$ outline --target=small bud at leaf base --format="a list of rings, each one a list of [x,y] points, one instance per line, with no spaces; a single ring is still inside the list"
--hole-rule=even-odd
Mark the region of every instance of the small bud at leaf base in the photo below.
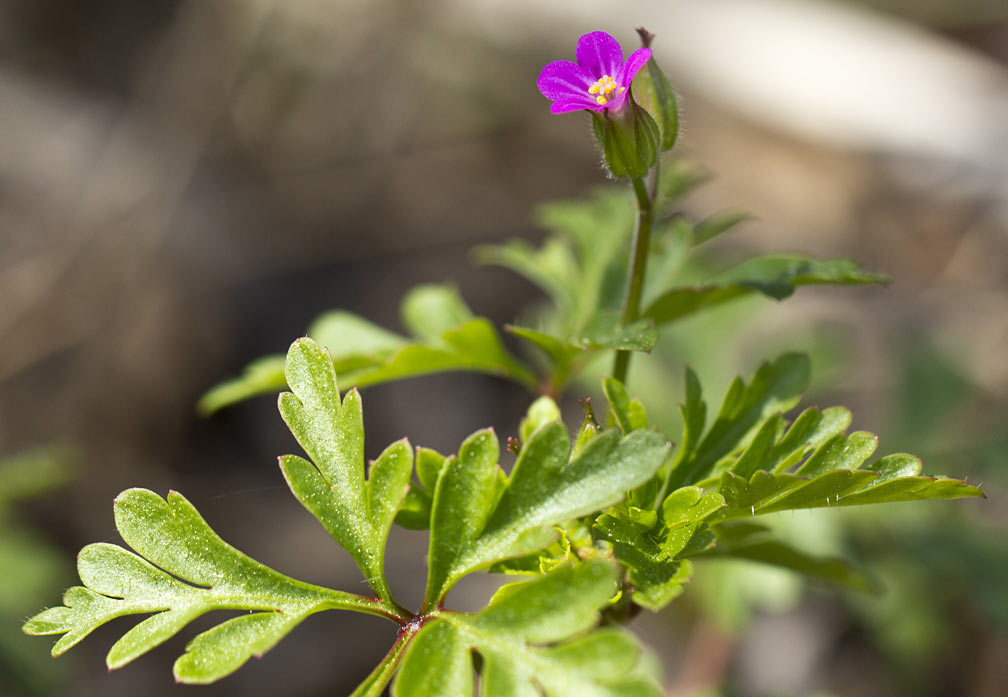
[[[546,424],[561,419],[561,414],[559,408],[554,400],[546,396],[538,398],[528,409],[526,416],[521,421],[519,429],[519,435],[523,443],[528,441],[538,428]]]

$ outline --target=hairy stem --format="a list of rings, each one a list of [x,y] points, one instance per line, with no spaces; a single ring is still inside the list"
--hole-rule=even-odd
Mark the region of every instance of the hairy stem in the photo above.
[[[639,318],[640,305],[650,244],[650,238],[654,206],[654,196],[648,189],[643,178],[633,178],[632,183],[637,202],[636,222],[631,252],[630,267],[620,320],[621,326],[626,326]],[[629,350],[621,350],[616,353],[613,371],[613,377],[621,382],[626,380],[631,354]]]

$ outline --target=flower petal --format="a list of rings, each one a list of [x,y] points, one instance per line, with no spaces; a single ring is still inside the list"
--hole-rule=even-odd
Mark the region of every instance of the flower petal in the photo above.
[[[554,100],[568,99],[574,96],[587,95],[587,89],[593,81],[578,64],[565,60],[558,60],[547,64],[542,70],[537,81],[537,85],[541,93],[549,99]]]
[[[595,80],[605,75],[615,77],[623,62],[623,52],[617,40],[606,32],[596,31],[581,36],[578,41],[576,51],[577,64]]]
[[[550,107],[551,113],[558,114],[570,112],[579,110],[588,109],[595,111],[601,111],[602,107],[588,100],[582,99],[562,99],[553,102]]]
[[[607,110],[612,114],[618,114],[623,108],[629,94],[628,90],[624,90],[610,99],[603,108]]]
[[[632,53],[620,69],[620,75],[616,81],[621,85],[629,86],[638,72],[647,62],[651,56],[651,50],[647,48],[640,48]]]

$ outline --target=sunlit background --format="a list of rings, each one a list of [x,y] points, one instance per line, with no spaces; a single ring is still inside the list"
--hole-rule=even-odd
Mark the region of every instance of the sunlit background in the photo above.
[[[882,450],[918,453],[927,470],[981,482],[989,500],[899,505],[891,512],[807,513],[777,522],[816,552],[847,554],[873,569],[890,588],[881,598],[814,589],[759,568],[698,565],[695,584],[668,612],[636,622],[669,674],[670,696],[1003,696],[1008,682],[1008,505],[1008,7],[1003,0],[882,0],[835,3],[789,0],[578,0],[189,0],[3,0],[0,17],[0,459],[23,453],[21,470],[42,473],[34,484],[0,476],[0,695],[160,695],[194,691],[173,684],[170,665],[208,618],[115,674],[105,672],[104,653],[133,620],[113,621],[55,663],[48,656],[51,639],[21,637],[19,624],[75,582],[74,555],[88,541],[116,541],[111,499],[130,485],[184,492],[224,538],[252,556],[298,578],[348,590],[362,587],[353,563],[286,491],[274,457],[297,448],[267,397],[201,419],[193,408],[200,394],[259,355],[281,352],[325,309],[344,308],[396,329],[399,297],[416,282],[453,280],[476,312],[504,323],[537,297],[534,288],[503,270],[473,267],[467,253],[476,243],[543,236],[530,221],[537,202],[583,194],[605,181],[583,116],[551,116],[534,80],[545,61],[571,57],[578,34],[604,28],[630,48],[641,24],[657,35],[654,53],[679,90],[683,124],[678,155],[712,176],[686,203],[689,215],[744,209],[754,217],[715,248],[710,264],[762,250],[854,257],[895,279],[890,288],[802,289],[788,302],[748,301],[670,331],[656,354],[661,360],[635,388],[659,411],[674,412],[684,361],[717,389],[781,349],[807,349],[816,371],[809,403],[853,406],[856,426],[882,434]],[[512,434],[528,397],[519,388],[484,376],[450,374],[364,391],[369,458],[396,438],[451,452],[470,431],[492,424]],[[310,619],[268,654],[200,695],[347,695],[385,651],[396,628],[373,618],[330,612]],[[402,532],[392,540],[392,587],[416,605],[423,577],[422,536]],[[487,593],[478,581],[458,590],[458,603],[477,607]]]

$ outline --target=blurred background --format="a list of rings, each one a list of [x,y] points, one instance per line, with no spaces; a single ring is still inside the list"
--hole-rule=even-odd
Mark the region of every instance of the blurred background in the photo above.
[[[354,591],[361,583],[351,562],[286,491],[274,457],[297,448],[267,397],[200,419],[193,408],[200,394],[261,354],[281,352],[324,310],[343,307],[396,330],[398,299],[414,283],[452,280],[476,312],[504,323],[537,297],[532,287],[501,269],[472,267],[467,251],[477,243],[543,236],[530,222],[536,202],[582,194],[604,182],[587,123],[580,115],[551,116],[534,80],[545,61],[572,57],[578,34],[604,28],[630,48],[641,24],[657,35],[654,53],[680,92],[683,127],[678,154],[710,173],[712,179],[687,200],[687,214],[746,209],[755,216],[716,248],[727,260],[755,250],[855,257],[895,279],[890,288],[803,289],[785,303],[741,302],[671,330],[660,348],[662,382],[638,380],[648,403],[673,411],[684,361],[697,367],[713,401],[731,376],[786,348],[809,350],[816,372],[808,403],[851,405],[856,427],[880,432],[884,452],[908,450],[923,457],[926,469],[983,484],[988,501],[903,505],[892,512],[819,513],[780,521],[817,551],[847,554],[872,568],[890,587],[880,598],[817,590],[757,567],[699,565],[692,589],[666,613],[637,621],[665,667],[673,695],[1003,695],[1008,679],[1008,505],[1008,7],[1003,0],[863,0],[841,3],[782,0],[559,2],[551,0],[189,0],[1,0],[0,25],[0,455],[10,472],[46,472],[33,487],[0,479],[0,695],[178,695],[170,664],[208,619],[115,674],[104,671],[104,653],[134,620],[114,621],[54,663],[48,638],[20,637],[19,624],[75,582],[74,554],[89,541],[117,541],[110,503],[129,486],[182,491],[225,539],[260,561],[301,579]],[[471,430],[491,424],[513,434],[528,397],[518,387],[481,375],[445,375],[365,390],[368,457],[399,436],[450,453]],[[395,628],[369,617],[326,612],[307,621],[273,651],[200,694],[347,695],[385,651]],[[392,584],[409,606],[420,600],[422,536],[399,531],[391,551]],[[487,598],[479,580],[459,590],[459,604],[477,606]]]

